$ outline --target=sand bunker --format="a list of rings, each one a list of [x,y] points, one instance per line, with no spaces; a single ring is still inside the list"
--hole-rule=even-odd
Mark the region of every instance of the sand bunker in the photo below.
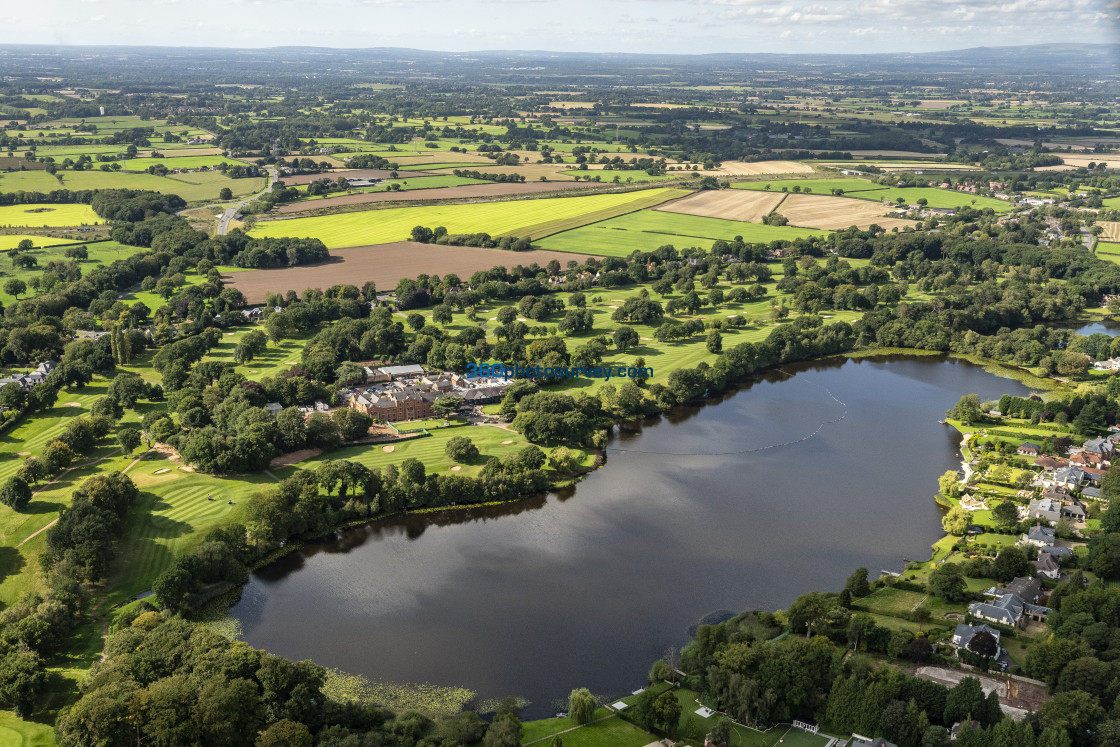
[[[500,443],[503,445],[509,445],[513,443],[513,440],[505,440]]]
[[[394,445],[387,445],[382,447],[382,451],[388,453],[392,452],[396,449]]]

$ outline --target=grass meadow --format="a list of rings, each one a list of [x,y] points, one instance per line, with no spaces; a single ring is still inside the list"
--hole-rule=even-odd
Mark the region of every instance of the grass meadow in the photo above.
[[[550,236],[537,243],[543,249],[613,256],[626,256],[636,250],[649,251],[669,243],[677,247],[698,246],[708,249],[716,239],[729,240],[741,235],[744,241],[762,243],[782,239],[787,240],[814,235],[826,235],[828,231],[786,226],[775,226],[653,210],[643,210]]]

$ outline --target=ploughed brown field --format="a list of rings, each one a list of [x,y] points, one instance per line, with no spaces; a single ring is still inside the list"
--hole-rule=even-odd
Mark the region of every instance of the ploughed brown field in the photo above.
[[[304,185],[325,178],[333,182],[341,175],[349,179],[389,179],[392,172],[388,170],[370,169],[340,169],[317,174],[286,175],[281,177],[281,181],[287,186]],[[405,172],[410,176],[423,176],[429,174],[415,171]]]
[[[535,262],[542,267],[555,258],[564,268],[569,260],[583,261],[587,255],[538,250],[518,252],[472,247],[460,247],[410,242],[398,242],[371,246],[362,246],[331,250],[332,260],[318,264],[279,269],[255,270],[230,273],[222,276],[225,285],[239,289],[251,304],[262,304],[267,293],[293,290],[299,293],[308,288],[326,289],[336,284],[348,284],[360,287],[368,280],[374,281],[378,289],[393,289],[402,278],[413,278],[422,273],[442,276],[452,272],[465,279],[475,272],[498,266],[530,265]]]
[[[416,203],[422,201],[496,196],[535,193],[587,188],[604,185],[591,182],[529,182],[525,183],[492,183],[410,190],[360,193],[280,205],[275,211],[279,213],[303,212],[346,205],[380,202],[401,202]],[[411,177],[416,172],[408,172]]]
[[[757,222],[781,203],[786,194],[781,192],[772,192],[730,189],[715,191],[701,191],[680,199],[662,204],[653,209],[661,211],[741,221]]]
[[[790,194],[780,205],[778,212],[787,218],[790,225],[804,227],[835,230],[842,230],[854,225],[864,230],[874,223],[886,229],[915,225],[913,221],[897,218],[882,217],[891,209],[878,202],[842,197]]]

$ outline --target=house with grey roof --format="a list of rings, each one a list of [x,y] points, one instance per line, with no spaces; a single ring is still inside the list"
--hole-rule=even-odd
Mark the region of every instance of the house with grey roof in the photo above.
[[[1040,554],[1049,554],[1057,558],[1059,558],[1073,555],[1073,550],[1068,547],[1056,545],[1052,545],[1050,546],[1042,546],[1038,549]]]
[[[1039,445],[1029,442],[1023,442],[1017,449],[1017,454],[1025,456],[1038,457],[1041,453],[1041,448]]]
[[[1039,499],[1031,500],[1027,509],[1027,518],[1034,519],[1040,519],[1047,522],[1055,522],[1060,520],[1062,503],[1049,498],[1041,498]]]
[[[969,649],[969,644],[977,633],[982,632],[986,632],[994,637],[998,649],[1000,641],[1000,633],[999,631],[984,624],[976,625],[970,625],[965,623],[961,623],[956,626],[954,634],[952,638],[952,643],[955,647]]]
[[[1069,504],[1063,505],[1060,511],[1062,517],[1069,518],[1071,521],[1082,522],[1087,519],[1087,512],[1084,506],[1076,501],[1071,501]],[[1085,489],[1081,492],[1084,496]]]
[[[1042,586],[1040,580],[1034,577],[1018,577],[1004,586],[1004,592],[1016,595],[1021,599],[1028,603],[1035,603],[1042,594]]]
[[[1078,490],[1086,478],[1086,473],[1081,468],[1073,466],[1069,466],[1054,471],[1052,476],[1043,479],[1043,484],[1047,487],[1058,487],[1070,490]]]
[[[983,620],[1012,627],[1024,624],[1029,620],[1044,622],[1049,612],[1049,608],[1027,603],[1017,595],[1012,593],[1007,593],[992,602],[979,602],[969,605],[968,611],[970,615]]]
[[[1061,572],[1058,562],[1054,555],[1044,552],[1040,552],[1038,558],[1034,563],[1039,575],[1049,579],[1058,579]]]
[[[1114,451],[1115,445],[1112,441],[1104,437],[1088,440],[1082,446],[1082,450],[1102,455],[1107,457]]]
[[[1026,534],[1022,535],[1021,543],[1032,544],[1040,547],[1045,546],[1053,546],[1056,541],[1056,535],[1054,529],[1037,524],[1030,528]]]

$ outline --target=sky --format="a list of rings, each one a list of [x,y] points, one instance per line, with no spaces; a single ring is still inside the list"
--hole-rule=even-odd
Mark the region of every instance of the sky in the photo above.
[[[523,50],[696,54],[713,52],[852,53],[939,51],[972,47],[1051,43],[1120,43],[1120,0],[689,0],[303,0],[14,0],[0,3],[0,43],[93,44],[236,47],[307,46],[332,47],[407,47],[442,51]]]

